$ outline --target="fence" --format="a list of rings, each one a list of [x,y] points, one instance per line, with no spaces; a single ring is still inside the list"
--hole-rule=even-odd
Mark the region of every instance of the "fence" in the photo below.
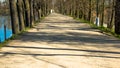
[[[0,43],[3,42],[12,36],[12,31],[11,27],[10,18],[7,16],[0,16]]]

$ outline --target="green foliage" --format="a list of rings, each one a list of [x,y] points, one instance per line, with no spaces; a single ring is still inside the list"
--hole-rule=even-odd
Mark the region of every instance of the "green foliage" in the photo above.
[[[91,24],[89,21],[82,19],[77,18],[75,19],[81,22]]]
[[[9,41],[9,39],[5,41],[6,42],[0,43],[0,48],[6,45]]]

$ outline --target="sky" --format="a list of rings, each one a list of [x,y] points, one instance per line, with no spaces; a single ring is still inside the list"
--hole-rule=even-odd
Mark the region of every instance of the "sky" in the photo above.
[[[5,0],[0,0],[1,1],[3,2]]]

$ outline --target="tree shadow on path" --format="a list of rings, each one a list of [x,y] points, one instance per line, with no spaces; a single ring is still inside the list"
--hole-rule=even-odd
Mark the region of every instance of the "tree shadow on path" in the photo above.
[[[106,56],[102,55],[104,56],[98,55],[91,55],[87,54],[89,55],[79,54],[56,54],[58,53],[52,54],[44,54],[36,53],[38,54],[34,53],[29,53],[23,52],[19,53],[15,52],[0,52],[1,56],[0,57],[4,57],[10,55],[20,55],[33,56],[79,56],[83,57],[81,56],[88,57],[92,57],[105,58],[113,58],[120,59],[120,57],[116,56]],[[96,50],[89,50],[77,49],[63,48],[53,48],[41,47],[37,47],[23,46],[6,46],[4,47],[13,48],[18,48],[31,49],[36,49],[47,50],[51,50],[62,51],[60,50],[65,51],[72,51],[81,52],[94,53],[107,54],[113,54],[116,55],[114,54],[119,55],[120,53],[120,52],[104,51]]]

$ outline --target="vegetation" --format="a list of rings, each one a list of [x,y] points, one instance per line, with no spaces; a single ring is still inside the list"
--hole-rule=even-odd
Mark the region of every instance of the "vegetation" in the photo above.
[[[52,3],[51,0],[17,0],[17,3],[16,0],[9,0],[10,9],[11,15],[12,25],[12,29],[14,34],[17,34],[21,31],[25,31],[23,30],[27,27],[31,27],[36,23],[34,22],[45,16],[49,14],[51,9],[53,8],[51,7]]]
[[[86,20],[86,22],[91,22],[91,24],[95,24],[95,25],[100,27],[101,30],[104,30],[109,32],[113,34],[113,33],[117,33],[114,35],[120,34],[120,15],[119,8],[120,1],[118,0],[86,0],[5,0],[4,2],[0,2],[0,15],[11,15],[12,28],[13,34],[18,34],[25,30],[25,28],[29,28],[33,27],[34,24],[35,26],[35,22],[40,20],[42,18],[50,14],[51,9],[53,9],[57,12],[65,15],[69,15],[75,18],[79,19]],[[3,10],[4,9],[6,10]]]
[[[53,9],[57,12],[67,15],[73,16],[73,17],[86,20],[92,22],[98,26],[102,27],[106,27],[111,30],[113,30],[114,28],[115,33],[120,34],[120,24],[118,20],[119,20],[119,13],[120,13],[118,9],[119,7],[119,0],[88,0],[16,0],[5,0],[5,1],[0,3],[0,7],[5,9],[4,11],[0,10],[0,14],[2,14],[6,11],[8,15],[9,10],[8,12],[9,7],[5,7],[9,5],[10,5],[11,18],[12,22],[12,29],[14,34],[16,34],[25,29],[25,27],[31,27],[33,26],[35,21],[40,19],[40,18],[49,14],[51,9]],[[116,7],[114,6],[117,5]]]
[[[9,16],[10,14],[9,7],[9,3],[8,0],[6,0],[3,2],[0,1],[0,15],[3,15],[6,16],[4,15]],[[4,9],[4,10],[3,11],[3,9]]]
[[[75,19],[81,22],[89,24],[92,28],[97,29],[98,29],[103,33],[108,34],[106,35],[111,35],[115,37],[120,39],[120,35],[115,33],[115,31],[111,29],[104,27],[99,26],[99,27],[92,23],[86,20],[76,18],[78,19]]]
[[[94,23],[95,24],[100,27],[107,27],[107,29],[111,30],[115,29],[114,30],[116,34],[120,34],[120,23],[119,19],[120,19],[119,5],[120,1],[118,0],[100,0],[102,1],[98,0],[59,0],[58,2],[57,0],[56,7],[57,5],[56,10],[56,12],[61,13],[65,15],[69,15],[75,18],[83,19]]]

